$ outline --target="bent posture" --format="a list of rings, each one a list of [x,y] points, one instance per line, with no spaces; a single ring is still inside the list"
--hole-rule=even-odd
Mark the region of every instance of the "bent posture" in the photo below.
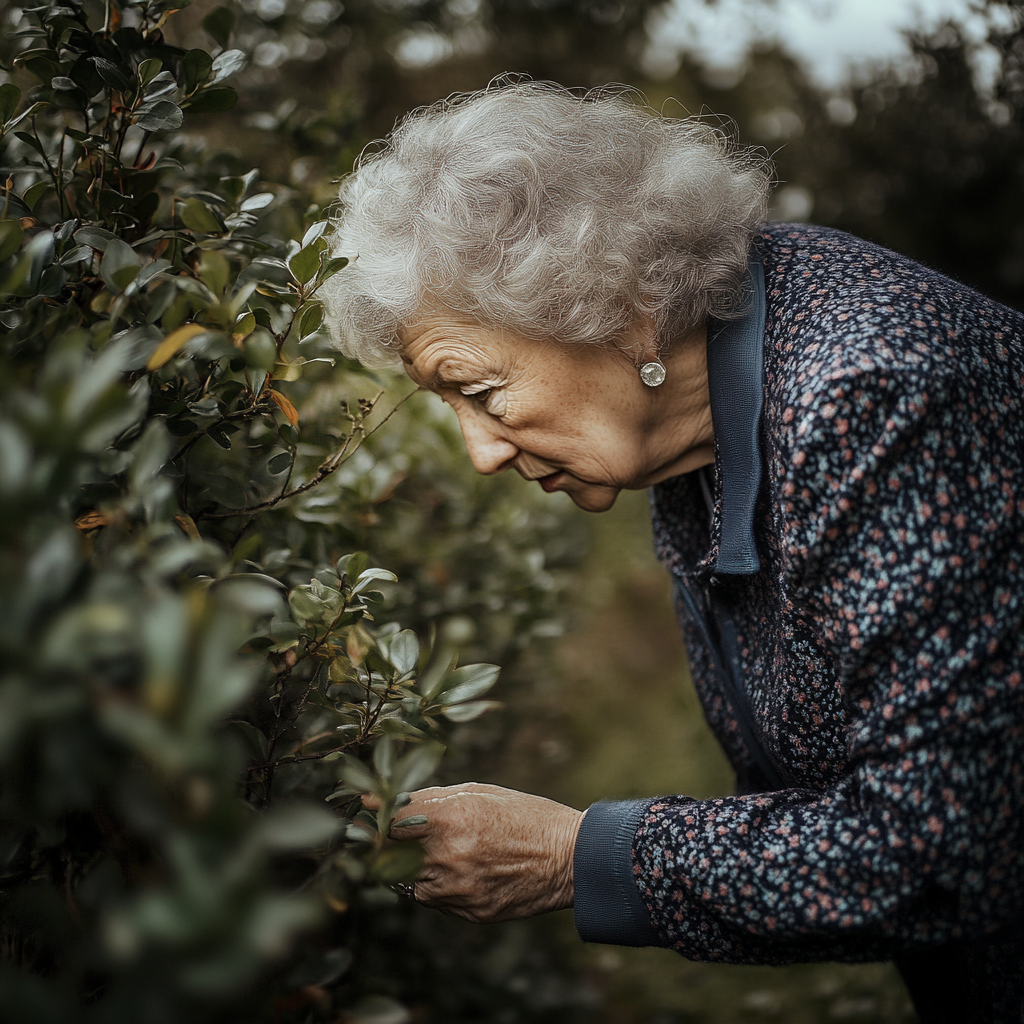
[[[581,97],[551,86],[521,83],[438,104],[415,113],[344,182],[334,248],[355,261],[332,281],[329,316],[344,350],[372,365],[395,365],[453,405],[475,468],[488,475],[510,468],[594,512],[608,509],[622,488],[650,488],[656,548],[671,577],[693,676],[706,716],[736,770],[738,796],[700,801],[679,795],[596,804],[585,813],[534,796],[476,784],[417,792],[405,814],[424,814],[425,867],[414,891],[418,901],[483,922],[572,906],[585,941],[672,947],[691,959],[766,964],[815,960],[897,960],[923,1021],[1019,1022],[1024,1016],[1024,629],[1024,316],[901,256],[831,229],[764,223],[771,175],[767,162],[696,119],[670,120],[610,92]]]

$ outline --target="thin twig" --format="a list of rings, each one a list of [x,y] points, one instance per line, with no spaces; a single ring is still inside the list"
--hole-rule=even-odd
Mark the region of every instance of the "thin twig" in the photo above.
[[[282,502],[312,489],[336,471],[344,461],[360,447],[363,442],[383,426],[407,400],[421,389],[416,388],[399,400],[383,419],[370,430],[366,432],[361,421],[348,435],[339,450],[324,460],[309,480],[289,490],[285,490],[277,496],[244,508],[225,512],[213,513],[201,513],[198,518],[209,519],[219,519],[252,514],[256,512],[275,507]],[[384,391],[380,391],[373,401],[374,407]],[[358,441],[349,451],[351,444],[358,434]]]
[[[397,699],[401,693],[391,694],[389,689],[379,699],[376,707],[369,711],[368,715],[358,735],[338,746],[309,754],[294,754],[262,764],[253,765],[246,769],[247,773],[276,768],[283,765],[319,760],[336,753],[343,753],[366,742],[377,723],[389,698]],[[368,685],[368,691],[372,696],[372,691]],[[301,746],[314,740],[305,741]]]
[[[246,769],[247,773],[276,768],[283,765],[319,760],[334,753],[343,753],[364,741],[361,736],[355,738],[340,746],[312,754],[302,755],[290,755],[277,760],[258,765],[253,765]]]

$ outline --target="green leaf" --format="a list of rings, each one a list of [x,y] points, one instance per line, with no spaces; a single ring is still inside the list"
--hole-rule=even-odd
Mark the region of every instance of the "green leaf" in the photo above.
[[[221,53],[213,62],[211,85],[216,85],[232,75],[242,70],[248,62],[248,56],[241,50],[233,49]]]
[[[471,664],[458,669],[449,676],[445,688],[439,698],[443,706],[449,706],[470,700],[486,692],[494,686],[500,673],[498,666],[487,664]]]
[[[45,158],[45,152],[40,141],[32,134],[22,131],[17,131],[13,134],[23,142],[38,153]]]
[[[116,64],[102,57],[92,57],[91,59],[100,77],[106,84],[123,93],[131,91],[132,87],[132,81]]]
[[[443,712],[444,716],[454,723],[462,723],[474,720],[486,712],[501,706],[501,702],[493,701],[477,701],[458,705],[454,707],[446,708]]]
[[[400,675],[404,675],[414,670],[419,653],[419,642],[413,630],[403,630],[386,639],[381,639],[378,643],[382,648],[389,662],[396,668]]]
[[[353,588],[353,595],[362,591],[372,582],[376,580],[383,580],[391,582],[397,582],[397,576],[388,570],[380,568],[369,568],[359,574],[356,584]],[[339,565],[339,571],[343,571]]]
[[[235,340],[242,339],[249,336],[256,328],[257,322],[255,315],[251,312],[247,312],[237,318],[232,328],[232,335]]]
[[[255,306],[251,311],[256,320],[257,324],[268,331],[273,332],[274,326],[272,317],[270,312],[265,306]]]
[[[235,12],[230,8],[224,6],[213,9],[201,22],[202,26],[206,31],[221,48],[226,50],[236,19]]]
[[[18,87],[11,83],[6,83],[0,86],[0,124],[6,124],[12,119],[20,101],[21,91]]]
[[[24,236],[24,232],[19,221],[13,220],[0,220],[0,261],[7,259],[20,249]]]
[[[305,625],[320,624],[332,621],[340,609],[340,595],[314,580],[310,585],[304,585],[292,589],[288,596],[289,609],[294,620]]]
[[[242,202],[240,209],[243,212],[252,212],[263,209],[271,204],[275,198],[273,193],[267,192],[255,194]]]
[[[33,211],[41,198],[51,186],[50,182],[42,181],[34,184],[24,191],[23,199],[27,207]]]
[[[74,237],[78,243],[89,246],[93,249],[101,252],[105,251],[111,239],[118,239],[115,234],[103,228],[95,226],[86,226],[76,231]]]
[[[268,462],[267,467],[269,472],[273,475],[279,475],[287,470],[292,462],[292,456],[290,452],[281,452],[271,458]]]
[[[190,95],[195,92],[197,88],[205,82],[211,74],[213,65],[213,57],[203,49],[189,49],[182,60],[182,71],[184,78],[184,91]]]
[[[446,682],[448,675],[457,663],[458,653],[453,653],[446,657],[440,657],[431,664],[418,680],[418,688],[424,699],[430,701]]]
[[[231,110],[237,102],[237,92],[231,87],[216,87],[206,89],[199,93],[185,105],[188,112],[194,114],[221,113]]]
[[[352,577],[359,578],[366,569],[369,559],[368,553],[359,551],[340,557],[335,564],[339,576],[345,575],[351,580]]]
[[[378,776],[386,781],[390,780],[395,764],[395,747],[393,738],[389,736],[383,736],[378,740],[373,753],[373,766]]]
[[[314,301],[305,305],[300,318],[299,334],[300,340],[304,339],[312,335],[322,326],[324,319],[324,308],[322,302]]]
[[[323,261],[318,276],[318,281],[325,281],[339,272],[347,266],[349,262],[348,257],[333,257]]]
[[[108,243],[100,264],[100,276],[113,293],[120,293],[135,279],[141,268],[141,259],[127,243],[117,238],[113,238]]]
[[[309,245],[295,253],[288,261],[289,269],[297,282],[301,284],[307,284],[316,274],[320,264],[320,253],[326,245],[322,238],[317,238]]]
[[[226,288],[231,275],[231,267],[227,258],[222,252],[215,250],[204,250],[197,269],[200,277],[203,281],[218,298],[222,296]]]
[[[163,67],[162,61],[155,58],[149,58],[142,61],[139,65],[137,72],[141,84],[144,88],[150,84],[153,80],[161,71]]]
[[[81,245],[77,245],[66,251],[61,257],[59,261],[62,266],[68,266],[78,263],[91,261],[93,255],[93,251],[89,246]]]
[[[445,751],[445,745],[435,742],[429,742],[417,745],[399,760],[394,773],[394,788],[403,792],[418,789],[435,773]]]
[[[224,228],[210,206],[197,198],[189,198],[180,209],[179,215],[185,226],[196,232],[208,234],[220,233]]]
[[[164,130],[175,130],[180,127],[183,122],[184,116],[180,107],[175,103],[169,100],[159,100],[150,105],[148,104],[140,110],[135,122],[138,127],[148,132]]]
[[[277,359],[277,346],[273,338],[264,330],[256,330],[245,340],[244,351],[246,364],[255,369],[270,372],[273,368]]]

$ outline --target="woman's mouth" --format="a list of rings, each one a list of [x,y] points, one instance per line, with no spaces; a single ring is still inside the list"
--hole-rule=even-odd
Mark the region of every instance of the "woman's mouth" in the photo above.
[[[565,471],[557,471],[546,476],[538,478],[537,481],[544,491],[550,493],[557,489],[563,475]]]

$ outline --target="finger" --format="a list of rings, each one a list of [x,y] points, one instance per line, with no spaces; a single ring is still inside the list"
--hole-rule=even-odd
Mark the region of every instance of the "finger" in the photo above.
[[[375,811],[379,809],[381,805],[381,801],[379,797],[370,793],[364,793],[361,797],[361,801],[366,809]]]

